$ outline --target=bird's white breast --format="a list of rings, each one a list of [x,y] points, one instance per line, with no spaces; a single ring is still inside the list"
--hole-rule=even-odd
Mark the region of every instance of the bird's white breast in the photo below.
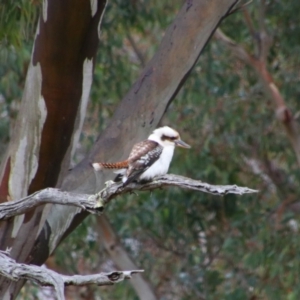
[[[158,160],[153,163],[145,172],[141,174],[140,179],[143,180],[149,180],[155,177],[155,176],[164,175],[167,173],[173,156],[175,146],[171,145],[170,146],[166,146],[164,147],[160,156]]]

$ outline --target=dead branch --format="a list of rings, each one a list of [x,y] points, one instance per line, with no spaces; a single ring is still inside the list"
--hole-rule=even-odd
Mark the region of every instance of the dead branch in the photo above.
[[[246,51],[244,47],[238,44],[226,35],[225,36],[224,32],[219,29],[218,28],[215,32],[215,38],[220,41],[224,43],[233,53],[236,56],[241,60],[249,64],[252,64],[254,58]]]
[[[122,183],[108,182],[106,187],[102,190],[96,195],[97,199],[101,199],[103,206],[112,199],[119,195],[137,190],[144,191],[149,190],[153,190],[159,188],[170,186],[175,186],[181,188],[194,190],[221,196],[228,194],[238,194],[240,195],[248,193],[255,193],[259,191],[245,187],[241,187],[234,185],[213,185],[200,181],[177,175],[171,174],[167,174],[165,175],[156,177],[154,180],[146,183],[141,183],[135,182],[128,185],[124,187]]]
[[[44,267],[23,264],[17,262],[9,256],[9,251],[0,251],[0,274],[13,281],[19,281],[17,280],[27,279],[35,282],[42,286],[53,286],[56,292],[58,300],[62,300],[65,299],[64,294],[64,286],[71,285],[79,286],[93,284],[100,286],[107,285],[112,285],[126,279],[130,279],[133,274],[143,272],[143,270],[115,271],[108,273],[103,273],[88,275],[76,275],[70,276],[62,275]]]
[[[173,174],[167,174],[167,175],[156,177],[152,182],[142,183],[134,182],[124,187],[122,183],[115,183],[112,181],[108,182],[105,188],[95,195],[70,193],[53,188],[48,188],[37,192],[19,200],[13,201],[0,204],[0,220],[6,220],[14,216],[22,214],[40,205],[48,203],[75,206],[92,213],[99,213],[103,211],[105,205],[111,200],[119,195],[129,193],[135,191],[141,191],[152,190],[164,187],[172,186],[204,192],[216,195],[236,194],[254,193],[258,191],[245,187],[241,187],[234,185],[212,185],[204,182]]]
[[[46,189],[39,191],[19,200],[7,202],[0,204],[0,220],[5,220],[17,215],[20,215],[38,206],[49,203],[54,204],[59,204],[64,205],[75,206],[90,212],[91,213],[97,213],[98,207],[101,211],[101,205],[100,209],[98,204],[96,198],[90,195],[86,194],[80,194],[65,192],[58,189],[52,188],[46,188]]]

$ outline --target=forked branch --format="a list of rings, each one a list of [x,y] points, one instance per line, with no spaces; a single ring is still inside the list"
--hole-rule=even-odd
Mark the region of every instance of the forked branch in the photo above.
[[[173,174],[168,174],[166,175],[157,177],[152,181],[145,183],[134,182],[124,187],[122,183],[116,183],[112,181],[107,182],[105,188],[95,195],[81,194],[71,193],[52,188],[48,188],[35,193],[17,201],[11,201],[0,204],[0,220],[5,220],[14,216],[22,214],[37,206],[48,203],[75,206],[85,210],[91,213],[101,213],[107,203],[119,195],[129,193],[136,191],[141,191],[154,190],[160,188],[171,186],[199,191],[215,195],[238,194],[255,193],[259,191],[245,187],[241,187],[234,185],[213,185],[204,182]]]
[[[23,214],[38,206],[49,203],[53,204],[68,205],[78,207],[82,209],[86,210],[94,214],[99,206],[95,197],[91,197],[91,195],[85,194],[80,194],[65,192],[58,189],[52,188],[46,188],[46,189],[36,192],[30,195],[19,200],[14,201],[10,201],[0,204],[0,220],[6,220],[17,215]]]
[[[14,216],[22,214],[39,205],[49,203],[75,206],[86,210],[92,213],[100,213],[108,202],[119,195],[137,191],[153,190],[159,188],[171,186],[205,192],[216,195],[253,193],[258,191],[245,187],[241,187],[234,185],[213,185],[178,175],[168,174],[167,175],[156,177],[153,181],[145,183],[133,182],[126,186],[121,183],[107,182],[106,187],[95,195],[78,194],[65,192],[52,188],[48,188],[16,201],[11,201],[6,203],[0,204],[0,220],[5,220]],[[64,286],[69,285],[86,285],[90,284],[105,285],[110,285],[131,277],[132,274],[142,272],[142,270],[120,271],[90,275],[81,275],[67,276],[59,274],[53,271],[39,266],[22,264],[9,257],[9,253],[4,251],[0,251],[0,275],[1,275],[13,281],[17,281],[23,279],[28,279],[44,286],[53,286],[59,300],[64,299]]]
[[[68,285],[82,286],[83,285],[95,284],[99,286],[106,285],[112,285],[126,279],[130,279],[133,274],[143,272],[143,270],[119,271],[115,271],[107,273],[102,273],[90,275],[78,275],[68,276],[57,273],[44,267],[23,264],[17,262],[9,256],[9,251],[0,251],[0,274],[13,281],[19,281],[17,280],[27,279],[35,282],[42,286],[53,286],[56,292],[58,300],[62,300],[65,299],[64,294],[64,287]]]
[[[283,125],[286,133],[290,141],[296,155],[297,160],[300,167],[300,130],[298,124],[295,119],[291,112],[288,108],[285,101],[267,68],[265,56],[266,58],[267,54],[266,52],[270,46],[270,38],[267,37],[266,31],[261,32],[261,38],[262,42],[259,57],[256,57],[247,52],[245,48],[241,45],[237,43],[224,34],[219,28],[215,33],[216,38],[222,42],[226,47],[230,49],[235,56],[246,63],[250,66],[256,71],[259,78],[266,94],[273,102],[275,106],[276,115],[278,119]]]

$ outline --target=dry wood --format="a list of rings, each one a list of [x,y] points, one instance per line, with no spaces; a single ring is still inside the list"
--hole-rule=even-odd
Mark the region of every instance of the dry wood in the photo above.
[[[90,195],[86,194],[81,194],[65,192],[58,189],[52,188],[46,188],[46,189],[36,192],[28,196],[16,201],[11,201],[0,204],[0,220],[5,220],[17,215],[23,214],[36,207],[45,204],[49,203],[56,204],[73,206],[78,207],[93,213],[97,212],[98,204],[96,198]]]
[[[119,195],[133,192],[134,191],[146,191],[171,186],[205,192],[216,195],[238,194],[254,193],[258,191],[247,187],[240,187],[236,185],[212,185],[204,182],[173,174],[168,174],[166,175],[157,177],[152,181],[145,183],[134,182],[124,187],[121,181],[119,184],[112,181],[107,182],[106,187],[97,194],[94,195],[71,193],[52,188],[48,188],[40,191],[16,201],[12,201],[0,204],[0,220],[5,220],[14,216],[22,214],[30,210],[35,207],[48,203],[74,206],[79,207],[91,213],[100,213],[108,202]]]
[[[178,175],[170,174],[165,175],[156,177],[154,180],[146,183],[132,183],[124,187],[122,183],[107,182],[107,186],[96,195],[98,199],[102,200],[103,205],[118,195],[138,190],[142,191],[151,190],[164,187],[170,186],[174,186],[186,189],[194,190],[221,196],[228,194],[238,194],[240,195],[248,193],[255,193],[259,191],[245,187],[240,187],[236,185],[214,185],[210,184],[197,180]]]
[[[59,300],[65,299],[64,294],[64,287],[68,285],[82,286],[83,285],[95,284],[99,286],[106,285],[112,285],[126,279],[131,279],[132,274],[144,272],[142,270],[116,271],[105,273],[101,273],[89,275],[77,275],[69,276],[63,275],[43,267],[18,263],[9,256],[9,251],[0,251],[0,275],[1,275],[13,281],[17,281],[23,279],[31,280],[42,286],[53,286],[56,292],[57,298]]]

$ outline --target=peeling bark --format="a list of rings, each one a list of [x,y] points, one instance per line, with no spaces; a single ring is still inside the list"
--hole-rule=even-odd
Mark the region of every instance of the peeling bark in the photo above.
[[[0,170],[1,193],[0,197],[2,201],[18,199],[43,188],[59,186],[66,174],[70,164],[71,154],[76,145],[85,114],[90,87],[92,82],[93,66],[98,44],[99,24],[106,4],[105,0],[93,1],[93,8],[90,1],[68,0],[70,1],[49,0],[43,2],[42,14],[40,18],[36,34],[32,57],[28,70],[21,106],[13,136]],[[11,257],[22,262],[32,261],[34,255],[37,262],[42,260],[38,255],[42,252],[42,257],[49,254],[47,243],[51,229],[45,222],[51,206],[45,205],[8,221],[0,223],[0,250],[12,246]],[[17,295],[18,289],[14,283],[8,289],[7,280],[0,279],[0,299],[7,291],[13,298]],[[34,243],[39,235],[44,244],[34,247]],[[40,233],[43,227],[47,232]]]
[[[84,193],[94,193],[103,187],[104,182],[111,178],[112,174],[101,173],[96,176],[90,164],[91,161],[115,161],[125,158],[133,144],[146,138],[157,125],[169,104],[173,100],[190,73],[204,47],[219,24],[237,1],[229,0],[220,2],[215,0],[213,1],[200,1],[192,2],[188,10],[185,3],[172,24],[168,27],[156,54],[148,63],[135,83],[121,102],[105,131],[100,134],[89,155],[70,172],[63,182],[62,187],[65,190]],[[68,207],[58,208],[54,205],[51,210],[48,220],[49,226],[53,229],[52,233],[56,238],[55,243],[66,236],[85,218],[86,214]],[[68,215],[68,223],[62,224],[60,220],[65,220]],[[55,249],[55,244],[49,247]],[[58,231],[62,234],[59,238]]]
[[[239,195],[259,192],[247,187],[240,187],[236,185],[214,185],[182,176],[171,174],[167,174],[165,175],[156,177],[151,181],[145,183],[133,182],[124,186],[122,182],[117,183],[112,181],[107,182],[105,188],[95,195],[70,193],[53,188],[49,188],[39,191],[21,199],[0,204],[0,220],[6,220],[15,216],[23,214],[38,206],[48,203],[78,207],[91,213],[101,213],[106,205],[113,199],[122,194],[130,193],[134,191],[149,191],[160,188],[174,186],[181,188],[194,190],[221,196],[228,194],[239,194]]]
[[[76,275],[70,276],[59,274],[46,268],[32,265],[21,264],[10,258],[8,252],[0,251],[0,274],[5,277],[13,281],[17,281],[21,279],[27,279],[35,282],[42,286],[53,286],[58,300],[64,300],[64,287],[71,285],[79,286],[95,284],[99,286],[110,285],[120,282],[126,279],[131,279],[132,275],[143,272],[143,270],[115,271],[108,273],[103,273],[87,275]],[[5,298],[9,297],[8,293]]]
[[[203,48],[220,22],[238,0],[187,1],[172,24],[168,28],[157,52],[153,58],[146,66],[139,78],[122,101],[105,132],[100,135],[90,154],[67,175],[71,153],[76,143],[84,115],[91,79],[92,66],[96,52],[100,30],[100,24],[106,1],[70,1],[49,0],[43,2],[43,9],[39,24],[22,102],[22,108],[18,118],[16,130],[0,170],[1,192],[0,199],[15,199],[44,188],[56,186],[68,191],[84,193],[95,193],[109,177],[100,175],[97,179],[89,163],[90,161],[113,160],[123,158],[129,151],[132,144],[143,139],[156,127],[168,105],[174,98],[196,62]],[[86,215],[75,208],[66,208],[56,205],[46,205],[0,224],[1,249],[12,247],[12,257],[20,262],[42,264],[63,238],[76,227]],[[0,298],[9,294],[11,298],[15,298],[23,282],[12,283],[0,278]]]

